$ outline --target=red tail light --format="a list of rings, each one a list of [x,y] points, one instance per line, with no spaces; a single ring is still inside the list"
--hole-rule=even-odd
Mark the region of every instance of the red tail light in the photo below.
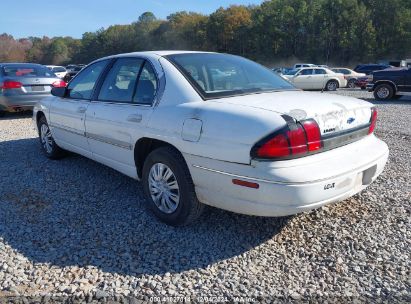
[[[322,149],[321,134],[318,124],[312,119],[294,123],[276,132],[255,145],[251,152],[252,157],[269,159],[282,158],[284,159],[298,157],[313,151]]]
[[[308,150],[309,152],[314,151],[321,149],[322,145],[321,140],[321,132],[319,127],[317,123],[313,120],[306,120],[301,122],[303,126],[307,136],[307,142]]]
[[[368,133],[369,134],[373,133],[374,130],[376,125],[377,117],[377,112],[376,108],[372,108],[372,111],[370,121],[370,125]]]
[[[52,85],[55,89],[56,88],[66,87],[67,83],[65,81],[61,80],[58,80],[54,82],[53,81]]]
[[[1,86],[0,84],[0,89],[17,89],[22,87],[22,83],[17,81],[5,80]]]

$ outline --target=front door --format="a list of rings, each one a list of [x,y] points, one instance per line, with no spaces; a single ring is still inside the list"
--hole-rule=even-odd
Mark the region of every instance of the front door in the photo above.
[[[85,114],[89,105],[92,94],[98,79],[106,66],[108,61],[100,61],[86,68],[75,78],[68,84],[67,95],[63,98],[55,97],[59,99],[51,103],[50,112],[50,125],[55,139],[58,144],[64,148],[89,157],[91,156],[89,149],[88,142],[85,135]]]
[[[312,77],[313,69],[303,69],[294,77],[293,78],[293,82],[296,87],[302,89],[312,89],[312,85],[311,80],[312,82]]]
[[[157,82],[155,74],[151,64],[143,59],[135,58],[118,58],[108,73],[95,100],[93,100],[87,110],[86,119],[86,133],[91,151],[94,159],[100,162],[112,167],[121,172],[132,177],[137,177],[136,169],[134,159],[134,146],[137,140],[143,136],[145,127],[152,112],[152,106],[157,86]]]

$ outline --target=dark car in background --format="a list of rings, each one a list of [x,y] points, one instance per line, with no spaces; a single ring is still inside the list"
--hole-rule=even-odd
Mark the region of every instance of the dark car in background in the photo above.
[[[54,87],[62,87],[66,85],[66,83],[55,75],[52,71],[45,66],[39,64],[21,63],[0,63],[0,115],[2,115],[6,112],[12,112],[32,109],[37,101],[45,97],[50,96],[51,88]]]
[[[379,70],[383,70],[387,68],[389,68],[392,66],[385,64],[359,64],[361,65],[357,65],[354,69],[355,72],[359,73],[363,73],[367,75],[368,75],[373,72]]]
[[[407,68],[392,68],[384,70],[374,72],[370,77],[369,82],[367,86],[368,91],[373,92],[375,99],[380,100],[384,100],[395,99],[400,97],[404,95],[411,96],[411,68]]]

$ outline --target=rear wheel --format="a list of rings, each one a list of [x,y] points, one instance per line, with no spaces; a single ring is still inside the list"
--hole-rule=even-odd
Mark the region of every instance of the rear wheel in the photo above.
[[[6,112],[1,110],[0,111],[0,117],[3,117],[4,116]]]
[[[160,220],[170,225],[177,226],[181,226],[189,224],[196,220],[201,214],[205,206],[198,201],[194,188],[194,185],[189,171],[184,159],[180,153],[171,147],[161,147],[151,152],[148,156],[143,166],[142,179],[144,191],[147,198],[149,207]]]
[[[349,88],[353,88],[352,89],[356,87],[355,83],[355,79],[350,79],[347,84],[348,89]]]
[[[329,91],[335,91],[338,87],[338,82],[335,80],[331,80],[327,82],[326,86],[326,90]]]
[[[58,159],[64,156],[65,151],[58,146],[55,142],[52,136],[52,134],[48,125],[46,118],[43,116],[38,120],[38,125],[39,137],[42,148],[43,151],[46,156],[51,159]]]
[[[391,85],[387,84],[379,84],[374,90],[374,96],[376,100],[387,100],[391,99],[394,95],[394,91]]]

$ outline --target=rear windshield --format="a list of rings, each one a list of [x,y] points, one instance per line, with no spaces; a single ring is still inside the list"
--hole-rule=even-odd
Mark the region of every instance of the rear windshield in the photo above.
[[[3,67],[3,73],[5,76],[12,77],[55,77],[55,74],[46,67],[44,66],[26,66],[22,65],[16,66],[9,65]]]
[[[283,90],[290,90],[295,89],[290,83],[274,73],[270,70],[254,62],[238,56],[225,54],[203,53],[188,53],[186,54],[178,54],[166,56],[183,74],[201,95],[206,99],[255,93]]]
[[[63,67],[55,67],[51,70],[56,73],[62,72],[66,72],[66,69]]]

